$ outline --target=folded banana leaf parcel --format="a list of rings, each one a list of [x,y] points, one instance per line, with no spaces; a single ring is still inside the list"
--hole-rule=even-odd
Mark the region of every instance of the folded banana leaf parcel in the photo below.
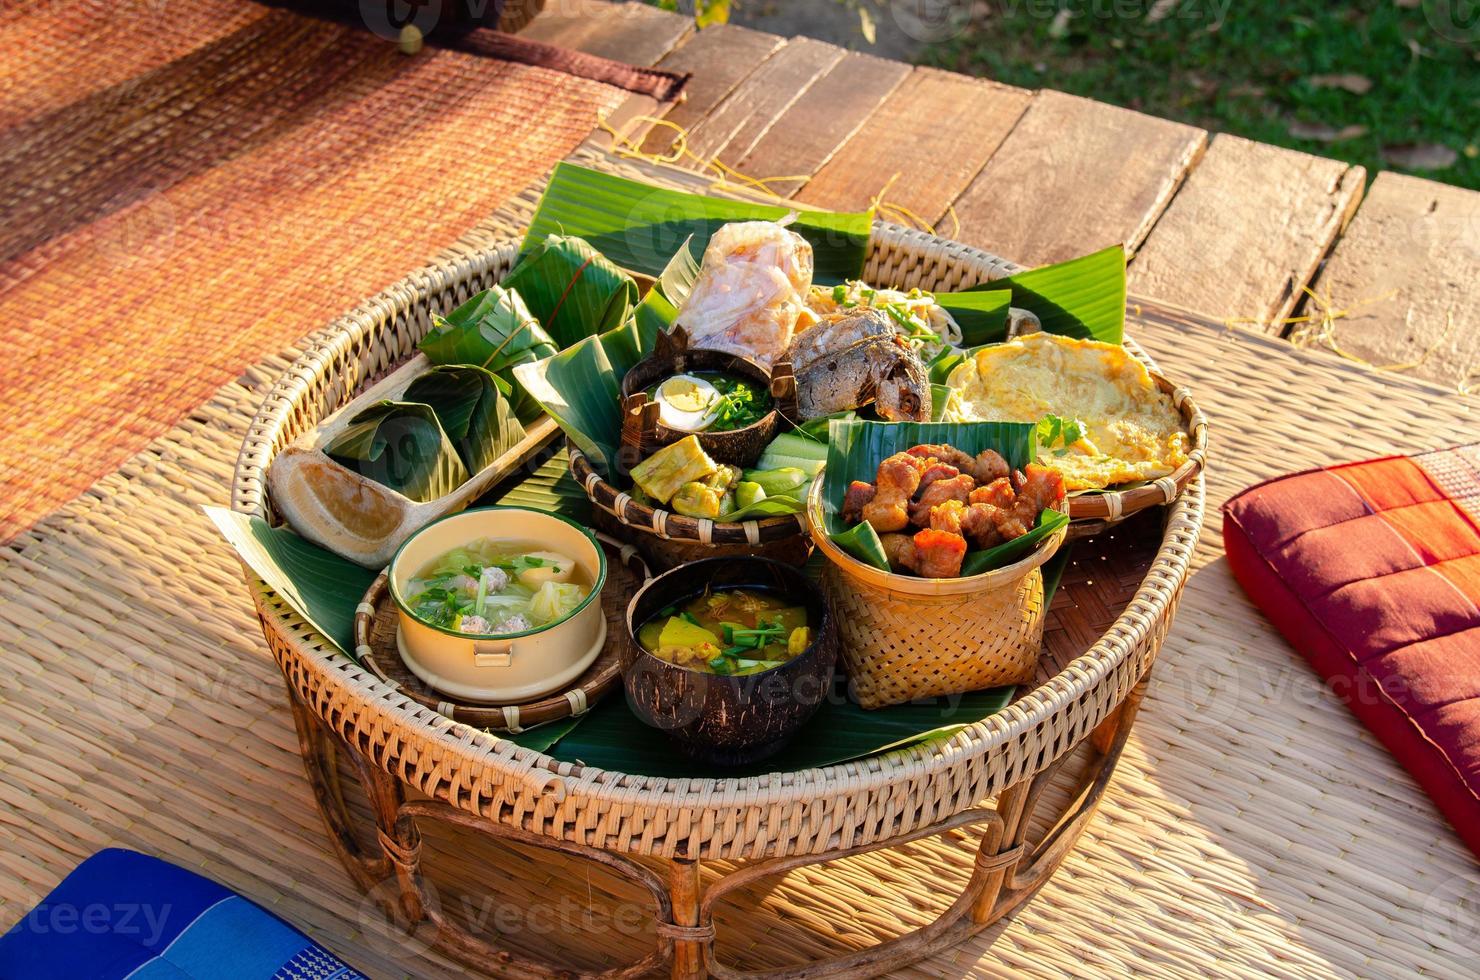
[[[334,461],[417,502],[427,502],[452,492],[524,438],[525,432],[506,397],[509,387],[484,368],[474,365],[437,366],[413,380],[397,400],[382,400],[358,412],[323,450]]]
[[[581,238],[550,233],[544,240],[525,250],[513,270],[500,283],[501,288],[516,292],[558,347],[564,349],[595,333],[604,333],[623,324],[639,301],[639,290],[635,280]]]

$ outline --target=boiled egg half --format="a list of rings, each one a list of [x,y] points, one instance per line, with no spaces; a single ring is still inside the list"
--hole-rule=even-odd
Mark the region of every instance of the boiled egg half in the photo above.
[[[689,374],[678,374],[665,380],[657,386],[653,396],[659,405],[659,418],[664,425],[675,430],[692,432],[703,430],[714,421],[721,397],[717,389],[710,383],[702,378]]]

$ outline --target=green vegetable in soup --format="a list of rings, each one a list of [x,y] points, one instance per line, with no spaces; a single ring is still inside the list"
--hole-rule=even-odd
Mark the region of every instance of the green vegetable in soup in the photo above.
[[[512,542],[481,539],[463,547],[452,549],[431,560],[410,580],[405,591],[407,607],[416,618],[431,625],[472,635],[508,635],[540,628],[568,617],[591,593],[591,581],[585,570],[569,556]]]
[[[638,643],[655,657],[690,669],[726,675],[755,673],[774,668],[807,651],[813,637],[806,607],[788,605],[782,597],[762,590],[739,588],[708,592],[662,610],[637,629]]]

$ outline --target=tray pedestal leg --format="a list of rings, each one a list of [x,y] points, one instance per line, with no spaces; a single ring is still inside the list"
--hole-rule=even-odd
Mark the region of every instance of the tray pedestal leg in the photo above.
[[[713,939],[713,924],[701,925],[699,861],[680,857],[669,864],[669,892],[672,905],[672,925],[659,923],[659,932],[669,935],[673,942],[673,957],[671,974],[674,980],[702,980],[706,975],[706,948]]]
[[[624,855],[546,837],[492,821],[437,800],[407,801],[402,780],[346,743],[294,695],[290,700],[308,777],[333,844],[356,884],[412,929],[428,923],[437,947],[495,976],[570,976],[565,967],[505,950],[448,919],[428,897],[421,870],[419,820],[439,820],[479,834],[579,856],[644,887],[652,897],[658,946],[639,960],[598,974],[608,978],[644,977],[665,966],[676,980],[810,980],[881,975],[962,943],[1023,904],[1048,880],[1091,820],[1121,754],[1145,691],[1149,671],[1112,715],[1091,733],[1083,748],[1093,753],[1067,804],[1039,840],[1028,840],[1032,817],[1049,784],[1063,776],[1064,760],[1002,791],[993,803],[963,811],[917,831],[877,843],[822,853],[750,861],[703,888],[698,859],[676,858],[665,862],[666,878]],[[726,966],[716,954],[713,911],[721,896],[767,877],[852,855],[900,846],[972,825],[982,833],[970,878],[952,904],[932,923],[865,949],[781,970],[745,971]],[[360,845],[340,785],[339,753],[345,753],[365,790],[375,822],[379,854]]]

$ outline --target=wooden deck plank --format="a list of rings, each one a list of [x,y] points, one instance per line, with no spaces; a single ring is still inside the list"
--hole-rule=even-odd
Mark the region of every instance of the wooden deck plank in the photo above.
[[[812,85],[846,55],[843,49],[814,39],[799,37],[792,39],[774,53],[720,103],[716,109],[689,130],[689,148],[706,160],[717,156],[732,167],[746,156],[782,115]]]
[[[803,186],[859,128],[910,73],[909,67],[899,62],[850,51],[810,85],[735,164],[740,171],[751,177],[776,177],[796,175],[798,180],[768,181],[767,186],[780,196],[790,196]]]
[[[520,32],[520,36],[635,65],[650,66],[682,43],[693,31],[692,19],[641,3],[609,3],[602,0],[563,0],[544,10]],[[660,103],[651,96],[633,93],[619,106],[604,117],[605,124],[623,138],[635,140],[651,128],[653,118],[662,116],[674,103]],[[587,142],[604,150],[613,146],[614,138],[605,128],[598,127]]]
[[[601,0],[562,0],[543,11],[529,24],[520,31],[520,36],[635,65],[650,66],[657,62],[693,30],[693,19],[640,2],[608,3]]]
[[[899,176],[890,187],[886,199],[933,225],[939,223],[951,202],[964,190],[1009,133],[1033,98],[1030,91],[936,69],[917,67],[796,196],[798,200],[833,210],[856,210],[867,206],[896,172]]]
[[[1170,303],[1219,321],[1237,318],[1276,335],[1304,296],[1302,287],[1309,283],[1360,201],[1365,181],[1365,169],[1224,134],[1214,137],[1206,154],[1187,178],[1135,256],[1129,271],[1129,289],[1136,295]]]
[[[1480,291],[1476,290],[1476,270],[1480,265],[1480,193],[1385,170],[1378,175],[1313,288],[1319,296],[1329,295],[1333,308],[1352,312],[1334,323],[1340,348],[1380,366],[1421,362],[1404,372],[1443,384],[1480,386]]]
[[[1139,245],[1205,147],[1208,134],[1200,129],[1047,89],[1037,94],[1008,137],[954,206],[962,224],[960,239],[1027,265],[1039,265],[1064,260],[1121,242],[1132,252]]]
[[[668,71],[693,73],[684,90],[684,100],[672,108],[664,119],[687,130],[705,118],[747,77],[786,42],[783,37],[726,23],[699,31],[664,57],[657,66]],[[666,154],[671,151],[678,134],[671,127],[656,127],[643,142],[642,149],[647,153]]]

